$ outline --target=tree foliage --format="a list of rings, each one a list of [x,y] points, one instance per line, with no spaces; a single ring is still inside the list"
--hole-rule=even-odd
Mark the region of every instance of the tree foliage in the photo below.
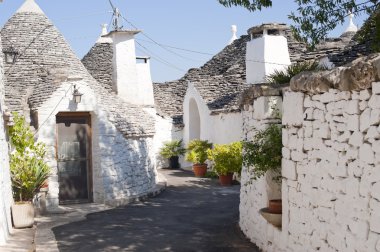
[[[295,24],[292,28],[297,38],[309,43],[312,48],[314,46],[320,41],[326,37],[329,31],[333,30],[337,25],[342,24],[350,13],[357,15],[367,14],[371,14],[379,7],[379,0],[293,0],[298,6],[296,11],[291,12],[288,16]],[[217,0],[223,5],[227,7],[236,6],[241,6],[250,11],[259,11],[264,8],[272,7],[272,0]]]

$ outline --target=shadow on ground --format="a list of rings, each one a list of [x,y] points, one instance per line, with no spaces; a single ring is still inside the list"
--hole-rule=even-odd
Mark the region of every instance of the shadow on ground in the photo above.
[[[217,185],[217,181],[209,179],[199,179],[193,178],[191,173],[183,171],[174,171],[167,170],[162,171],[168,179],[168,189],[157,197],[144,202],[138,202],[127,206],[88,215],[86,220],[72,223],[57,227],[53,229],[60,251],[185,251],[232,251],[260,251],[247,240],[241,232],[238,226],[239,186],[235,186],[227,188]]]

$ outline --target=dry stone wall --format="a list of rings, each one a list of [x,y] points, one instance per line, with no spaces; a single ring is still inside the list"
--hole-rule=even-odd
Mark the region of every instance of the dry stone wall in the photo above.
[[[273,198],[273,187],[266,178],[249,183],[251,175],[247,168],[243,167],[240,210],[240,226],[245,234],[264,251],[369,251],[373,252],[380,251],[380,82],[376,64],[370,62],[368,66],[375,66],[368,72],[350,68],[334,69],[335,73],[341,71],[340,80],[335,80],[337,85],[325,85],[326,79],[320,82],[323,88],[311,79],[320,80],[315,76],[308,76],[307,80],[311,85],[302,87],[300,78],[291,84],[290,88],[283,89],[282,119],[283,128],[282,177],[281,195],[283,204],[282,228],[278,229],[267,222],[259,213],[259,209],[266,207],[269,199]],[[263,127],[269,120],[268,113],[262,114],[271,99],[267,97],[253,97],[250,103],[246,103],[242,113],[244,124],[244,135],[247,140],[252,139],[254,133],[249,130],[253,127]],[[351,80],[350,89],[344,84]],[[362,66],[369,62],[362,62],[358,64]]]
[[[380,251],[380,140],[379,124],[380,120],[380,82],[372,83],[372,89],[366,89],[359,91],[341,91],[334,89],[322,94],[310,95],[297,92],[286,92],[284,98],[284,111],[297,104],[302,110],[297,111],[293,110],[286,117],[284,112],[283,149],[283,163],[282,167],[283,181],[283,197],[287,219],[282,222],[287,223],[285,227],[291,240],[289,249],[294,245],[305,248],[309,251]]]

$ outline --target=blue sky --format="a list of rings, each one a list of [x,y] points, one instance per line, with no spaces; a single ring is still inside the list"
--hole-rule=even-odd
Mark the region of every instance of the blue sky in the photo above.
[[[188,69],[201,66],[215,54],[225,47],[231,36],[230,28],[232,24],[236,24],[238,28],[238,36],[246,34],[248,28],[266,22],[279,22],[290,23],[286,15],[297,8],[292,0],[274,0],[274,7],[260,12],[251,13],[242,8],[226,8],[220,5],[217,0],[193,0],[189,1],[181,0],[112,0],[126,18],[151,38],[161,44],[202,52],[208,54],[198,54],[165,47],[165,49],[155,44],[141,33],[136,38],[140,45],[136,45],[138,55],[147,55],[152,57],[151,65],[152,77],[154,81],[159,82],[181,78]],[[102,23],[110,24],[111,16],[111,10],[108,0],[67,0],[63,1],[41,0],[35,0],[45,13],[54,23],[63,34],[77,55],[81,58],[86,54],[95,42],[100,33]],[[0,7],[0,26],[2,27],[25,0],[4,0]],[[339,36],[348,24],[344,24],[331,33],[331,36]],[[361,16],[355,19],[356,24],[361,25],[365,17]],[[124,28],[132,28],[129,24],[124,21]]]

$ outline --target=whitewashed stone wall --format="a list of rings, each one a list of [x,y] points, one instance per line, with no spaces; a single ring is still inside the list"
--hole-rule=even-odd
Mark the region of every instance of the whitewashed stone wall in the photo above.
[[[13,200],[12,197],[10,176],[9,169],[9,162],[8,145],[6,137],[4,120],[3,119],[3,115],[5,107],[4,102],[4,94],[3,65],[3,61],[1,45],[1,39],[0,41],[0,245],[4,244],[11,230],[12,226],[10,214],[10,207]]]
[[[52,210],[58,207],[59,203],[58,199],[59,191],[57,164],[55,157],[56,151],[56,135],[55,131],[56,127],[56,120],[55,115],[59,112],[73,112],[88,111],[91,113],[92,127],[93,132],[92,137],[92,149],[93,191],[94,202],[99,203],[105,203],[109,205],[116,206],[125,204],[134,198],[144,195],[154,190],[156,183],[156,179],[155,158],[153,150],[153,137],[139,138],[125,138],[116,128],[114,124],[109,121],[109,115],[96,103],[94,91],[83,81],[76,83],[83,94],[82,102],[76,105],[72,100],[72,95],[65,95],[66,91],[70,88],[71,83],[62,84],[46,102],[39,108],[38,115],[38,120],[40,125],[45,122],[38,133],[38,140],[43,142],[47,145],[49,164],[52,169],[52,174],[49,179],[49,191],[47,197],[47,206],[48,210]],[[61,99],[62,100],[57,107],[57,102]],[[56,107],[54,111],[51,110]]]
[[[241,177],[240,208],[240,227],[247,237],[260,248],[268,250],[268,246],[276,240],[280,241],[281,232],[276,228],[270,224],[259,214],[259,210],[267,206],[268,200],[281,198],[281,189],[279,185],[272,181],[270,174],[257,180],[253,180],[251,171],[247,167],[243,167]],[[252,140],[256,130],[264,130],[268,125],[275,123],[280,125],[281,121],[278,117],[282,107],[282,96],[264,96],[256,99],[250,104],[246,104],[242,111],[244,140]],[[273,247],[273,251],[281,251],[277,247]]]
[[[240,225],[244,233],[264,251],[380,251],[380,101],[380,83],[373,83],[371,88],[360,91],[342,91],[331,89],[324,93],[313,95],[306,93],[288,91],[284,93],[283,112],[283,128],[282,192],[283,210],[282,229],[275,228],[266,222],[258,213],[258,209],[267,206],[266,181],[254,181],[251,186],[243,184],[248,178],[247,171],[243,169],[240,212]],[[255,124],[249,114],[250,110],[243,112],[244,119]]]

